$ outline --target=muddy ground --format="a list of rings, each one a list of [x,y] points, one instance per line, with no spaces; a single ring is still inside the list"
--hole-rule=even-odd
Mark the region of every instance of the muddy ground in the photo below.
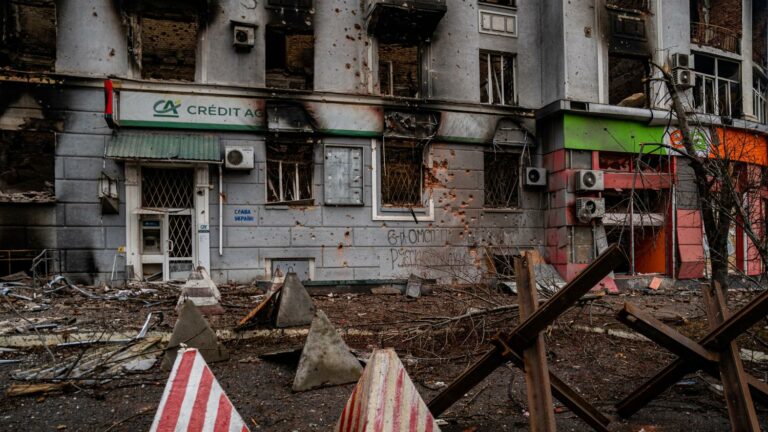
[[[318,308],[324,310],[356,354],[364,358],[376,347],[395,347],[424,399],[428,400],[489,347],[486,339],[497,331],[517,324],[516,310],[503,308],[517,303],[516,296],[485,289],[435,286],[433,295],[411,300],[399,295],[325,295],[313,297]],[[545,334],[550,368],[608,416],[615,417],[614,404],[675,358],[651,342],[633,339],[634,335],[613,317],[625,301],[642,306],[689,336],[701,337],[707,329],[702,301],[695,285],[671,287],[660,291],[624,291],[621,295],[597,296],[574,307]],[[290,391],[299,355],[265,356],[261,355],[302,346],[302,336],[292,339],[275,332],[258,338],[226,341],[232,359],[211,365],[212,371],[252,430],[277,431],[332,431],[354,384],[298,393]],[[157,365],[148,371],[120,377],[96,386],[75,384],[62,393],[17,397],[2,396],[0,403],[0,430],[136,431],[149,429],[168,375]],[[138,331],[148,311],[163,312],[163,320],[151,330],[170,333],[176,318],[174,309],[177,290],[171,285],[147,286],[155,291],[118,300],[88,299],[68,289],[33,301],[0,297],[0,339],[18,333],[10,328],[34,317],[43,323],[59,318],[58,328],[37,330],[42,334],[57,332],[63,335],[98,329],[106,334],[115,330]],[[689,376],[630,419],[614,419],[611,431],[722,431],[730,429],[718,380],[699,372]],[[527,429],[525,386],[522,374],[512,366],[501,367],[443,415],[445,431],[497,431]],[[260,298],[258,287],[221,287],[226,314],[209,318],[214,329],[231,329]],[[13,370],[36,367],[50,361],[50,353],[40,347],[0,354],[1,359],[22,359],[21,364],[0,366],[0,388],[5,389],[16,382],[9,376]],[[758,353],[768,351],[768,320],[763,320],[739,339],[740,346]],[[556,416],[560,430],[585,431],[591,429],[556,401]],[[731,292],[729,299],[732,310],[745,303],[758,293],[744,289]],[[768,377],[768,361],[745,362],[747,371],[764,380]],[[500,312],[456,321],[452,317],[489,308],[500,308]],[[53,348],[52,352],[59,360],[84,348]],[[768,431],[768,410],[757,404],[763,427]],[[19,288],[17,293],[33,297],[36,292]],[[613,329],[621,331],[610,335],[594,329]],[[91,289],[102,297],[116,292]]]

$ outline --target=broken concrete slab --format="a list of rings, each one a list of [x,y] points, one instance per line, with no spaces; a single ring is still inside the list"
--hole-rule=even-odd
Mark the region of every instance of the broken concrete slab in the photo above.
[[[279,328],[307,325],[311,323],[313,319],[315,311],[315,307],[312,300],[307,291],[299,279],[296,273],[291,272],[286,275],[279,301],[277,316],[275,325]]]
[[[407,297],[413,298],[417,298],[421,296],[421,292],[422,280],[414,275],[410,275],[406,287],[406,291],[405,293]]]
[[[226,360],[230,357],[224,345],[220,344],[215,333],[211,328],[208,323],[191,300],[186,300],[183,304],[169,342],[165,349],[165,353],[162,365],[164,370],[170,370],[174,363],[178,351],[182,344],[188,347],[197,348],[207,363]]]
[[[308,336],[302,352],[292,388],[295,391],[304,391],[316,388],[350,383],[355,382],[360,378],[363,369],[358,361],[331,323],[323,311],[318,310],[312,322]]]

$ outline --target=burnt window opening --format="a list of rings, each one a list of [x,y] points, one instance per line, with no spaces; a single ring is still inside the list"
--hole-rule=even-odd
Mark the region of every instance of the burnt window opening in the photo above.
[[[139,30],[139,41],[134,41],[132,50],[140,65],[142,79],[191,81],[195,81],[196,58],[200,24],[197,15],[168,15],[144,13],[137,18]]]
[[[56,52],[56,6],[53,0],[11,0],[0,2],[0,67],[28,71],[53,71],[55,66]]]
[[[752,0],[752,41],[753,61],[763,68],[768,67],[768,0]]]
[[[193,191],[194,181],[194,174],[193,170],[184,168],[174,169],[142,167],[141,192],[141,202],[143,208],[188,209],[194,207],[194,195]]]
[[[520,177],[522,155],[519,153],[513,153],[498,151],[488,151],[484,153],[484,208],[507,209],[514,209],[520,207],[520,188],[521,184]]]
[[[693,91],[695,112],[737,118],[742,115],[742,100],[740,78],[740,63],[711,56],[696,53],[694,63],[695,69],[694,74],[695,78]]]
[[[312,185],[314,156],[314,142],[310,140],[271,140],[267,142],[267,203],[275,203],[312,204],[313,195]]]
[[[379,79],[381,95],[414,98],[422,96],[424,93],[421,88],[422,79],[421,68],[421,50],[419,46],[414,44],[388,43],[379,43]]]
[[[53,132],[0,130],[0,202],[21,203],[42,203],[55,201],[54,178],[55,136]]]
[[[606,6],[611,9],[616,9],[630,11],[650,12],[650,0],[606,0]]]
[[[648,106],[648,77],[650,73],[649,59],[645,57],[641,57],[627,56],[615,54],[609,54],[609,93],[609,104],[614,105],[629,107],[643,108]]]
[[[483,4],[487,4],[497,6],[503,6],[507,7],[516,8],[517,6],[517,0],[479,0],[479,3]]]
[[[516,72],[516,56],[511,54],[485,51],[481,51],[479,56],[480,70],[480,93],[481,103],[485,103],[499,105],[517,105]]]
[[[313,90],[314,66],[314,37],[311,31],[291,29],[286,27],[268,26],[266,30],[265,42],[266,50],[266,86],[270,88]]]
[[[638,155],[626,153],[610,152],[605,152],[601,151],[599,154],[599,166],[600,170],[626,172],[647,172],[668,173],[670,168],[668,155],[646,154]]]
[[[739,54],[741,53],[742,22],[742,1],[724,0],[690,0],[690,20],[691,42],[701,45]]]
[[[628,190],[624,191],[606,190],[603,195],[605,202],[606,213],[614,213],[625,214],[630,212],[630,203],[634,204],[634,213],[637,215],[651,213],[664,213],[668,203],[668,193],[664,190],[642,189],[635,189],[633,199],[632,192]]]
[[[381,200],[382,206],[408,208],[423,206],[422,197],[423,193],[424,163],[424,155],[425,147],[422,141],[409,139],[396,139],[388,138],[383,141],[382,146],[381,169]]]

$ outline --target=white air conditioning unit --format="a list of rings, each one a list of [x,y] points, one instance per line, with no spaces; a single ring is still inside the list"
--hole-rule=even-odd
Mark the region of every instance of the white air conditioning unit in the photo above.
[[[679,53],[672,53],[670,61],[672,69],[690,69],[692,66],[691,57],[689,54]]]
[[[591,198],[584,197],[576,199],[575,208],[575,214],[578,220],[583,223],[587,223],[593,219],[602,218],[605,214],[605,202],[604,198]]]
[[[225,146],[225,166],[227,169],[240,170],[249,170],[254,168],[254,151],[253,147],[243,146]]]
[[[233,25],[233,45],[236,49],[241,50],[251,50],[255,45],[255,33],[256,29],[254,26],[240,25]]]
[[[673,72],[673,77],[674,83],[679,87],[693,87],[693,75],[690,70],[686,69],[674,69]]]
[[[542,187],[547,185],[547,170],[543,168],[533,167],[526,167],[524,181],[524,185],[530,187]]]
[[[604,175],[603,171],[595,170],[578,170],[575,174],[575,187],[576,191],[600,191],[604,190]]]

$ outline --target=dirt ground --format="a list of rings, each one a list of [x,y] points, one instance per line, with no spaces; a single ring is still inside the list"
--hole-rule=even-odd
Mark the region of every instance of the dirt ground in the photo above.
[[[721,431],[730,429],[724,401],[719,391],[719,381],[700,372],[687,377],[628,420],[616,418],[614,404],[675,358],[656,344],[634,338],[634,334],[613,317],[626,301],[641,306],[687,335],[698,338],[706,333],[707,325],[701,297],[695,287],[679,285],[658,291],[627,291],[582,302],[558,320],[545,334],[550,369],[612,419],[611,431]],[[488,290],[437,286],[431,295],[412,300],[400,295],[345,294],[314,296],[315,305],[326,313],[358,357],[364,358],[376,347],[395,347],[423,398],[428,401],[490,346],[486,340],[498,330],[512,328],[518,321],[515,309],[504,306],[517,304],[516,296]],[[210,365],[217,379],[252,430],[277,431],[332,431],[354,384],[295,393],[290,389],[298,361],[298,352],[281,355],[262,355],[301,347],[302,337],[290,338],[278,331],[258,338],[227,340],[231,360]],[[121,376],[96,386],[75,383],[63,392],[19,397],[2,396],[0,403],[0,430],[132,431],[149,429],[168,375],[159,368],[159,363],[147,371]],[[178,293],[173,286],[158,284],[135,287],[118,299],[90,299],[66,290],[30,301],[0,296],[0,339],[19,334],[12,326],[23,326],[32,317],[42,324],[59,318],[57,327],[36,332],[65,334],[89,330],[138,332],[148,312],[163,312],[163,318],[151,331],[170,332],[176,319],[174,308]],[[528,429],[524,376],[510,364],[500,368],[441,416],[444,431],[495,431]],[[209,317],[214,330],[231,329],[260,299],[258,287],[220,287],[226,314]],[[40,347],[0,353],[0,359],[21,359],[20,364],[0,365],[0,388],[6,389],[15,382],[10,373],[49,363],[51,353]],[[739,346],[759,353],[768,351],[768,320],[763,320],[739,339]],[[555,408],[559,430],[584,431],[592,429],[556,401]],[[730,292],[729,303],[733,311],[758,293],[743,289]],[[746,370],[761,379],[768,379],[768,360],[745,362]],[[57,359],[78,353],[85,348],[51,348]],[[763,428],[768,431],[768,410],[757,404]],[[91,290],[100,296],[115,295],[116,291]],[[34,297],[34,290],[16,289],[18,294]],[[500,312],[483,315],[478,311],[497,307]],[[474,314],[470,320],[452,318],[469,312]],[[139,287],[156,291],[136,294]],[[608,334],[606,328],[619,331]]]

